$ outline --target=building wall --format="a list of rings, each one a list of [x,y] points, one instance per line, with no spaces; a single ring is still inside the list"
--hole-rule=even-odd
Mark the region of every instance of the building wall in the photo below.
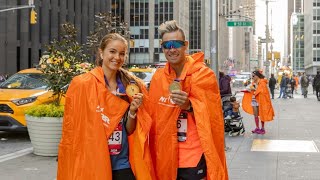
[[[310,27],[306,27],[309,25],[305,22],[309,19],[308,16],[304,16],[303,14],[297,14],[297,20],[298,20],[296,24],[293,24],[293,29],[292,34],[293,36],[292,41],[293,45],[292,56],[293,60],[292,65],[294,73],[295,72],[304,72],[306,60],[310,58],[310,54],[308,54],[310,44],[311,43],[305,44],[305,40],[307,42],[310,37],[306,34],[310,31]]]
[[[306,43],[305,50],[305,70],[307,74],[310,74],[315,75],[317,71],[320,71],[320,0],[314,0],[312,1],[304,1],[305,24],[305,45]]]
[[[78,31],[78,35],[77,38],[80,43],[85,43],[88,34],[90,30],[93,30],[94,15],[100,12],[106,12],[111,9],[107,0],[58,0],[34,0],[35,5],[35,9],[37,13],[37,23],[33,25],[30,24],[30,9],[17,10],[0,13],[0,64],[0,73],[7,73],[12,74],[22,69],[28,68],[37,65],[42,54],[46,49],[45,45],[54,39],[59,38],[60,24],[67,22],[74,23]],[[11,6],[28,5],[28,0],[11,0],[9,1],[0,1],[0,6]]]

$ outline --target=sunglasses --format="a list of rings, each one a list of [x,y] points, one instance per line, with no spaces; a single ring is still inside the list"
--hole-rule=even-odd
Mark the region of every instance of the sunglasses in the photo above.
[[[171,40],[169,41],[165,41],[161,44],[164,49],[180,48],[183,46],[185,46],[185,41],[177,40]]]

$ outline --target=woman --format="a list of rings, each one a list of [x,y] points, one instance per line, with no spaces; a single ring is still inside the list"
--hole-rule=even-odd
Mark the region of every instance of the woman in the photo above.
[[[97,59],[97,67],[88,73],[75,77],[71,83],[66,96],[65,112],[64,117],[62,137],[59,147],[58,172],[58,180],[72,180],[76,179],[85,180],[103,180],[111,179],[115,180],[148,179],[152,179],[153,173],[149,149],[147,142],[148,133],[151,126],[151,119],[146,110],[146,99],[144,95],[146,90],[142,82],[137,79],[121,68],[125,61],[128,45],[126,40],[117,33],[107,35],[102,39],[99,49],[99,59]],[[140,89],[141,93],[135,93],[132,97],[125,93],[128,86]]]
[[[267,85],[268,83],[266,79],[264,79],[264,75],[263,75],[258,71],[253,71],[252,74],[253,83],[250,87],[249,91],[245,92],[242,103],[243,107],[243,110],[248,113],[254,115],[254,117],[256,128],[251,132],[254,133],[261,134],[265,134],[266,132],[264,127],[264,123],[268,121],[272,121],[274,117],[274,112],[271,101],[270,96],[270,94]],[[261,120],[261,128],[260,130],[260,125],[259,121]],[[259,119],[260,116],[260,120]]]

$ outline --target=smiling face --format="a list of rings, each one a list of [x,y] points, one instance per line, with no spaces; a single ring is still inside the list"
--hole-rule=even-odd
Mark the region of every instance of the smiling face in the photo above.
[[[173,32],[169,32],[164,34],[162,38],[162,42],[165,42],[173,40],[177,40],[185,42],[185,45],[181,47],[177,48],[172,47],[172,48],[167,49],[163,48],[162,49],[164,53],[166,58],[170,64],[175,65],[183,65],[185,61],[185,52],[188,46],[188,41],[185,41],[185,40],[181,32],[179,31],[175,31]]]
[[[124,63],[126,55],[127,47],[127,45],[123,42],[119,40],[111,40],[103,50],[101,48],[100,51],[100,55],[102,60],[103,58],[102,67],[111,71],[116,71],[120,68],[121,68]]]

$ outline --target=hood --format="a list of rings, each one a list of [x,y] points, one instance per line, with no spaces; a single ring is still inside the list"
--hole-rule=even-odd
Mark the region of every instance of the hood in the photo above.
[[[268,80],[266,79],[260,79],[259,83],[262,83],[267,84],[268,82]]]
[[[9,101],[17,99],[30,97],[33,96],[39,96],[48,92],[47,90],[37,90],[15,89],[0,89],[0,101]]]

